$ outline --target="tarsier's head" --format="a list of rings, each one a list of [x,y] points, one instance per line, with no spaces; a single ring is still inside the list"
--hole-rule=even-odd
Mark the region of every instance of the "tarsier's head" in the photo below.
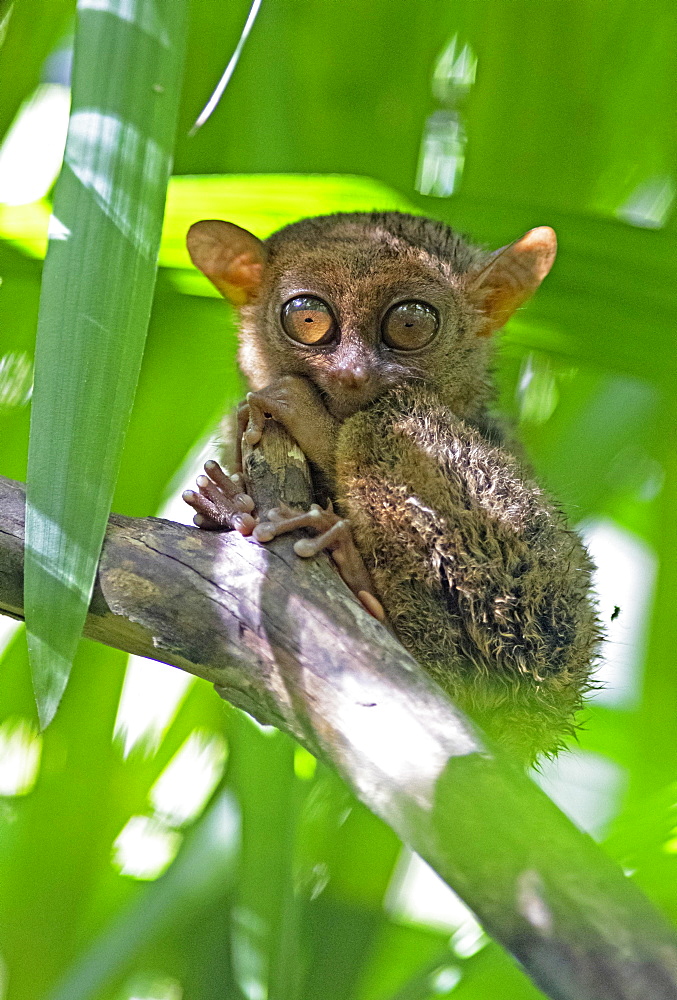
[[[263,242],[231,222],[200,221],[189,229],[188,244],[191,259],[241,313],[240,364],[253,389],[260,389],[281,375],[304,375],[313,382],[333,415],[341,420],[360,409],[390,387],[411,381],[429,383],[457,414],[465,415],[483,404],[487,396],[487,369],[491,336],[536,289],[550,269],[556,253],[555,233],[547,227],[536,228],[509,246],[490,254],[472,246],[443,223],[395,212],[339,214],[307,219],[285,227]]]

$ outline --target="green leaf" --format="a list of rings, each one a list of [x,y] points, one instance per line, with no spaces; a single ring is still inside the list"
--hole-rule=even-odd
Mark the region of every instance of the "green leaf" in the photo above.
[[[29,97],[39,82],[45,58],[51,53],[68,27],[75,10],[75,0],[50,0],[49,5],[40,0],[23,0],[8,5],[7,9],[0,3],[0,80],[2,84],[2,100],[0,104],[0,138],[4,136],[23,101]],[[3,27],[6,31],[3,42]]]
[[[156,263],[181,83],[186,6],[182,0],[159,11],[153,0],[141,0],[126,17],[82,3],[76,34],[73,101],[64,166],[56,188],[53,230],[44,270],[35,365],[35,399],[32,413],[27,486],[26,556],[26,615],[33,681],[41,724],[44,728],[54,715],[67,682],[90,596],[140,367],[155,278]]]
[[[233,715],[233,731],[236,745],[230,759],[229,780],[237,795],[242,813],[241,877],[236,893],[231,944],[234,974],[245,996],[265,996],[272,1000],[302,1000],[299,990],[300,972],[299,900],[294,892],[293,857],[299,811],[306,789],[294,773],[294,743],[288,736],[275,731],[261,732],[242,712]]]
[[[429,984],[430,974],[443,965],[454,963],[455,957],[450,947],[449,934],[436,930],[384,921],[371,952],[370,959],[363,974],[361,987],[355,995],[357,1000],[404,1000],[405,996],[411,1000],[412,996],[419,1000],[421,995],[426,996],[425,986]]]
[[[60,982],[47,994],[47,1000],[90,1000],[163,931],[192,917],[200,908],[208,904],[229,885],[235,867],[240,835],[238,807],[228,791],[219,794],[191,832],[170,870],[122,909],[87,949],[83,949],[79,957]]]
[[[315,780],[306,800],[297,835],[296,877],[300,889],[308,897],[304,909],[303,935],[310,951],[302,996],[322,996],[324,1000],[352,1000],[368,966],[388,918],[383,903],[401,848],[400,842],[390,829],[353,797],[334,774],[318,766]],[[334,943],[338,937],[342,943],[339,957]]]
[[[415,204],[392,188],[370,177],[351,175],[290,174],[175,175],[169,181],[159,260],[161,267],[193,269],[186,247],[186,233],[191,224],[201,218],[226,218],[264,238],[280,227],[308,216],[343,211],[396,210],[416,213]],[[0,205],[0,236],[23,248],[29,255],[42,256],[45,252],[50,211],[48,202],[44,199],[28,205]]]

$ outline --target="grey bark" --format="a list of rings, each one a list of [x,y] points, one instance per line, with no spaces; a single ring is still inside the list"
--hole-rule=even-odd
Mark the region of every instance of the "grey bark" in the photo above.
[[[677,937],[672,927],[591,840],[575,828],[519,769],[494,754],[475,727],[425,674],[392,635],[355,601],[324,556],[307,562],[294,555],[292,535],[262,546],[235,533],[209,533],[157,518],[138,519],[111,515],[84,634],[108,645],[166,662],[212,682],[223,697],[263,721],[281,728],[338,771],[357,796],[433,866],[468,903],[490,933],[520,961],[539,987],[556,1000],[677,1000]],[[312,496],[303,456],[280,430],[270,427],[261,446],[246,456],[245,472],[260,510],[284,500],[294,506],[306,507]],[[0,477],[0,611],[21,619],[24,500],[22,485]]]

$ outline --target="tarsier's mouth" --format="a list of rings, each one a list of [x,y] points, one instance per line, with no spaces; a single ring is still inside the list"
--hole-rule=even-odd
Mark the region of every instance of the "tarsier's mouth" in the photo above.
[[[330,414],[338,420],[344,420],[353,415],[371,403],[379,394],[379,389],[368,393],[347,393],[339,398],[332,396],[325,391],[321,391],[321,395]]]

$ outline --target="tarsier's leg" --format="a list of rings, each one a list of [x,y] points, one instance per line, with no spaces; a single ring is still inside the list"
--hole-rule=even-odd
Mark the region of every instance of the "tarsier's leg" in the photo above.
[[[187,490],[183,493],[183,500],[195,510],[194,523],[200,528],[210,530],[236,530],[245,535],[251,535],[257,522],[252,513],[255,505],[253,499],[244,492],[242,477],[238,475],[228,476],[216,461],[210,460],[204,466],[206,475],[202,475],[197,478],[198,492]]]
[[[300,514],[285,506],[268,511],[266,518],[253,529],[253,537],[260,542],[267,542],[279,535],[303,528],[318,532],[316,537],[299,539],[294,545],[295,553],[304,558],[312,557],[322,551],[328,551],[344,581],[369,613],[380,621],[385,621],[386,616],[383,607],[373,593],[374,587],[369,573],[354,543],[349,522],[335,514],[330,505],[326,510],[313,503],[308,511]]]

